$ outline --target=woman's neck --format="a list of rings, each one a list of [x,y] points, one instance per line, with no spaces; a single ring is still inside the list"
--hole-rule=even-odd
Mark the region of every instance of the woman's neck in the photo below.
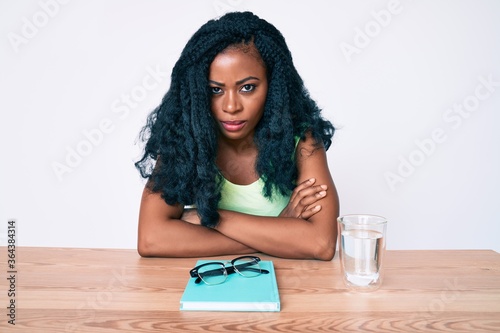
[[[218,142],[218,152],[227,152],[231,154],[241,155],[245,155],[252,154],[257,151],[257,147],[254,141],[253,142],[253,137],[248,137],[244,139],[240,140],[230,140],[226,138],[219,137]]]
[[[256,145],[253,141],[249,142],[247,140],[236,142],[232,139],[230,143],[225,140],[219,140],[219,143],[216,163],[220,171],[226,179],[235,184],[244,185],[250,184],[257,180],[259,177],[255,169],[256,161],[258,153]]]

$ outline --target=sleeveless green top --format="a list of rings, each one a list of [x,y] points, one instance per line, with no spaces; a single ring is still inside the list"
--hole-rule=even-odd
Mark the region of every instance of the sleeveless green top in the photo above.
[[[238,185],[231,182],[224,178],[221,190],[221,199],[218,205],[219,209],[229,210],[259,216],[278,216],[287,205],[291,196],[283,196],[279,193],[273,193],[271,200],[267,198],[263,195],[264,181],[260,178],[256,181],[248,185]]]
[[[290,195],[284,196],[277,191],[273,191],[271,200],[263,195],[264,182],[261,177],[256,181],[248,185],[238,185],[231,182],[226,179],[221,175],[223,179],[221,191],[221,199],[218,205],[219,209],[229,210],[258,216],[278,216],[287,205],[290,199]],[[299,144],[300,137],[295,137],[295,148]],[[295,152],[292,157],[295,158]]]

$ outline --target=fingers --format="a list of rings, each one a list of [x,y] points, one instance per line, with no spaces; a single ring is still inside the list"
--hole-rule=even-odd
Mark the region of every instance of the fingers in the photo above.
[[[321,206],[317,205],[316,203],[327,195],[327,189],[328,189],[326,185],[314,185],[316,179],[312,178],[300,184],[295,188],[290,201],[291,206],[294,212],[296,217],[302,218],[306,219],[312,216],[321,210]]]
[[[321,199],[325,197],[327,193],[326,194],[327,186],[325,185],[320,185],[316,186],[312,186],[308,188],[302,190],[297,194],[298,204],[304,207],[310,206]]]
[[[316,181],[315,178],[311,178],[301,183],[296,187],[295,188],[291,196],[290,201],[294,201],[300,191],[312,186],[315,182]]]
[[[321,210],[321,205],[316,205],[311,208],[307,208],[307,209],[303,211],[300,217],[300,218],[304,219],[308,219],[317,213]]]
[[[280,214],[280,216],[307,219],[320,211],[322,207],[317,203],[323,198],[327,196],[327,185],[314,185],[317,179],[311,178],[297,185],[292,194],[288,204]]]

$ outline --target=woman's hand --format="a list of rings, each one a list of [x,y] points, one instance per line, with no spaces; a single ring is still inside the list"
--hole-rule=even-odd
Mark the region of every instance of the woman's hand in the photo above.
[[[316,204],[315,203],[326,196],[327,185],[314,185],[316,179],[312,178],[297,186],[292,193],[289,203],[279,215],[281,217],[287,217],[300,218],[306,220],[321,210],[321,206]]]

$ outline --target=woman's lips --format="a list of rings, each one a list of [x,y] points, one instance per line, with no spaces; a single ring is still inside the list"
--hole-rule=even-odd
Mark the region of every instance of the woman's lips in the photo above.
[[[226,131],[233,132],[239,131],[240,130],[245,126],[246,122],[247,121],[221,121],[221,123],[223,127]]]

